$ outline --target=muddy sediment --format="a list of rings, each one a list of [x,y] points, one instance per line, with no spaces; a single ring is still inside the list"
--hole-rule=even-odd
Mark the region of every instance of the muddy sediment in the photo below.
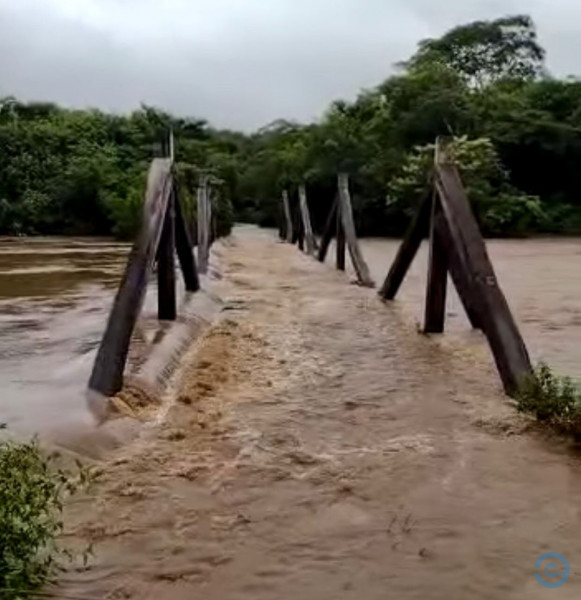
[[[175,381],[171,406],[159,425],[147,428],[137,442],[117,452],[104,464],[102,480],[89,495],[74,502],[68,509],[65,542],[79,550],[92,543],[95,555],[87,567],[70,568],[56,594],[104,598],[222,599],[451,598],[546,598],[549,591],[562,598],[576,598],[581,590],[579,577],[581,481],[580,462],[573,448],[532,428],[504,396],[485,342],[479,334],[430,338],[418,335],[402,307],[379,303],[374,291],[348,285],[348,277],[277,242],[269,232],[241,228],[223,255],[224,278],[219,290],[226,303],[222,317],[187,354]],[[545,590],[534,577],[534,563],[544,552],[560,552],[571,561],[571,578],[560,590]]]

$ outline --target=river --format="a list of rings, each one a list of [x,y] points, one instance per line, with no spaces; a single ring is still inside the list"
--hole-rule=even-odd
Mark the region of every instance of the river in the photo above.
[[[0,423],[6,423],[11,430],[27,433],[46,430],[90,418],[86,405],[84,392],[93,361],[128,251],[129,246],[102,239],[72,238],[0,238],[0,384],[1,390]],[[489,251],[503,289],[514,312],[534,361],[544,360],[558,372],[581,379],[581,239],[536,239],[532,240],[496,240],[489,242]],[[410,323],[421,322],[427,267],[427,245],[424,244],[401,291],[395,306]],[[378,285],[382,281],[398,248],[397,240],[362,240],[363,251]],[[448,306],[447,337],[461,344],[464,337],[472,335],[457,296],[452,291]]]

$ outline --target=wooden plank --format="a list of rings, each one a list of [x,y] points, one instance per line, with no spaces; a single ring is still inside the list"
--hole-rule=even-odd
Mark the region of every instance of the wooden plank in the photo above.
[[[368,266],[362,255],[357,238],[353,215],[351,199],[349,188],[349,179],[347,174],[343,173],[338,175],[338,185],[340,212],[344,232],[351,259],[358,279],[359,283],[366,287],[375,287],[375,284],[371,277]]]
[[[305,237],[307,254],[314,255],[316,248],[315,240],[313,232],[307,198],[306,187],[304,184],[299,186],[299,195],[303,229],[305,234]]]
[[[286,225],[286,230],[285,228],[286,236],[286,241],[289,243],[293,243],[294,234],[293,230],[293,226],[290,207],[289,195],[287,190],[284,190],[282,194],[283,209],[285,217]]]
[[[419,209],[414,218],[399,249],[395,259],[392,265],[379,294],[384,300],[394,300],[409,269],[421,245],[423,239],[428,231],[431,212],[431,196],[427,195],[421,203]]]
[[[152,163],[149,173],[141,227],[138,237],[132,248],[121,283],[114,301],[107,325],[93,368],[89,383],[89,388],[106,396],[112,396],[121,390],[123,382],[123,375],[131,338],[142,305],[147,284],[148,274],[151,270],[156,256],[172,186],[171,161],[167,159],[155,159]]]
[[[158,259],[157,279],[158,281],[158,320],[174,321],[177,315],[177,311],[174,251],[175,245],[175,223],[173,203],[173,193],[171,193],[166,212],[162,234],[157,255]]]
[[[198,235],[198,267],[199,273],[206,274],[208,267],[208,255],[209,241],[208,218],[208,207],[207,203],[208,193],[208,179],[204,176],[201,180],[198,188],[197,197],[197,219],[198,225],[197,229]]]
[[[345,271],[346,265],[346,240],[340,212],[337,210],[336,229],[336,267],[338,270]]]
[[[200,284],[193,249],[193,245],[187,229],[180,201],[179,193],[176,185],[174,182],[174,199],[175,221],[175,228],[176,248],[184,280],[186,292],[197,292],[200,288]]]
[[[438,196],[434,192],[432,203],[432,210],[430,234],[430,244],[429,265],[425,313],[424,332],[436,334],[444,332],[448,274],[448,265],[446,249],[441,240],[442,230],[441,222],[443,218],[441,205]]]
[[[336,223],[338,207],[338,198],[336,197],[331,208],[324,230],[318,255],[318,260],[324,263],[326,258],[331,241],[336,230]]]
[[[456,167],[452,164],[436,164],[436,186],[440,197],[444,215],[453,243],[450,249],[450,255],[455,257],[456,269],[463,272],[463,281],[459,291],[477,313],[484,332],[488,339],[506,393],[512,395],[517,389],[522,378],[532,372],[530,360],[527,350],[498,282],[488,255],[485,244],[472,211]]]

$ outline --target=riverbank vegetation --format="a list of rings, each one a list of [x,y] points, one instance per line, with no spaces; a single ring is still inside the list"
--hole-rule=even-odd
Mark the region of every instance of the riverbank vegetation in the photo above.
[[[0,442],[0,470],[2,477],[0,488],[0,584],[0,597],[6,600],[17,600],[28,598],[30,594],[55,578],[70,555],[56,540],[62,530],[61,514],[64,500],[73,493],[86,486],[93,477],[92,472],[79,465],[78,474],[58,468],[54,458],[48,457],[42,452],[38,442],[34,441],[24,443]]]
[[[532,374],[521,383],[516,397],[519,411],[533,416],[540,422],[550,427],[559,433],[569,435],[581,442],[581,391],[570,378],[557,376],[546,364],[541,363]]]
[[[182,190],[192,207],[199,170],[209,171],[220,183],[218,208],[222,233],[229,231],[233,218],[274,226],[279,214],[279,199],[283,187],[295,194],[298,184],[306,179],[315,226],[321,228],[334,194],[336,172],[350,172],[358,230],[363,235],[401,235],[422,193],[436,136],[456,137],[459,164],[465,175],[477,215],[486,235],[581,234],[581,80],[553,78],[545,68],[545,52],[539,43],[533,21],[522,15],[457,27],[440,38],[421,41],[415,54],[398,66],[398,72],[352,101],[334,101],[321,120],[307,125],[278,121],[253,134],[214,130],[198,118],[179,118],[146,106],[128,116],[110,115],[94,110],[67,110],[51,104],[25,104],[9,98],[0,101],[0,142],[3,152],[0,168],[0,233],[37,233],[112,234],[128,237],[134,231],[141,203],[144,173],[157,143],[170,126],[175,132]]]

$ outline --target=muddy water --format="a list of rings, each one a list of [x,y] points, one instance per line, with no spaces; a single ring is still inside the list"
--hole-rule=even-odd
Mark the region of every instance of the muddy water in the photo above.
[[[84,396],[84,392],[96,350],[99,343],[128,249],[126,245],[113,243],[109,240],[61,238],[5,239],[0,240],[0,420],[12,430],[27,433],[47,430],[66,423],[89,419]]]
[[[88,418],[84,396],[84,389],[128,250],[127,246],[97,239],[37,238],[35,239],[0,239],[0,422],[8,424],[11,429],[27,432],[42,430]],[[581,239],[548,239],[516,241],[490,241],[489,249],[501,283],[517,318],[534,360],[545,360],[559,372],[581,379]],[[402,289],[397,305],[404,319],[421,322],[427,269],[427,248],[424,244]],[[363,250],[377,283],[381,282],[400,244],[394,240],[363,240]],[[456,294],[452,291],[448,306],[448,340],[460,342],[473,335]]]
[[[545,361],[557,372],[581,380],[581,239],[540,239],[536,240],[492,240],[488,242],[488,249],[500,283],[517,320],[534,362]],[[423,317],[427,272],[428,246],[424,243],[397,298],[397,304],[403,317],[421,324]],[[362,240],[362,248],[376,282],[381,285],[399,247],[399,242],[395,240]],[[446,327],[449,341],[461,343],[477,334],[471,332],[465,313],[452,284],[450,284]]]

